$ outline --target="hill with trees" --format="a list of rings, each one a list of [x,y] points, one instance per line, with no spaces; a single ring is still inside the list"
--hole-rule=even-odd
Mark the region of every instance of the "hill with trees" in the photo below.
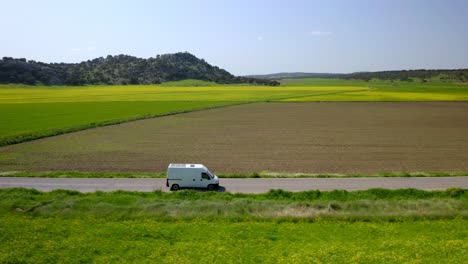
[[[275,86],[280,84],[277,81],[235,76],[226,71],[208,63],[187,52],[159,55],[153,58],[144,59],[126,55],[122,55],[102,57],[78,63],[46,63],[27,60],[23,58],[17,59],[5,56],[0,62],[0,83],[18,83],[32,85],[38,84],[49,85],[76,85],[99,84],[119,85],[134,84],[157,84],[169,81],[175,81],[189,79],[194,79],[214,82],[224,84],[231,84],[244,83]]]

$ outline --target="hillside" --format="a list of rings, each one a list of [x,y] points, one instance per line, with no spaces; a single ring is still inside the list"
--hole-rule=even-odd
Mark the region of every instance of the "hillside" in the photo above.
[[[30,60],[5,57],[0,61],[0,83],[19,83],[33,85],[37,84],[52,85],[76,85],[99,84],[157,84],[165,82],[192,79],[222,83],[245,83],[276,86],[280,84],[275,81],[234,76],[225,70],[211,65],[204,60],[185,52],[170,54],[158,55],[154,58],[144,59],[126,55],[122,55],[102,57],[78,63],[46,63]]]

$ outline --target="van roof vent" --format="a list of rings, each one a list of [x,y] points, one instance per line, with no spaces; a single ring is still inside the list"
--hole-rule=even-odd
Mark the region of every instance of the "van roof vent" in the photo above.
[[[181,168],[186,166],[186,164],[170,164],[170,167],[177,168]]]
[[[190,167],[195,167],[195,165],[191,164]]]

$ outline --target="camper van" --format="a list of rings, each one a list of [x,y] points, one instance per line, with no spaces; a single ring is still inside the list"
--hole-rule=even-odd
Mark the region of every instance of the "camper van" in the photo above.
[[[166,185],[172,190],[177,190],[181,188],[206,188],[210,191],[219,187],[219,181],[218,177],[209,171],[208,168],[201,164],[169,164],[167,172],[167,180]]]

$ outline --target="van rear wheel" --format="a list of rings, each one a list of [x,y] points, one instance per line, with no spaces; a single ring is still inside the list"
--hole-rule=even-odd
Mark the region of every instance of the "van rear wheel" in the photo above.
[[[210,184],[207,186],[208,191],[209,190],[214,190],[214,185]]]
[[[180,189],[180,188],[178,184],[174,184],[171,186],[171,190],[172,190],[176,191]]]

